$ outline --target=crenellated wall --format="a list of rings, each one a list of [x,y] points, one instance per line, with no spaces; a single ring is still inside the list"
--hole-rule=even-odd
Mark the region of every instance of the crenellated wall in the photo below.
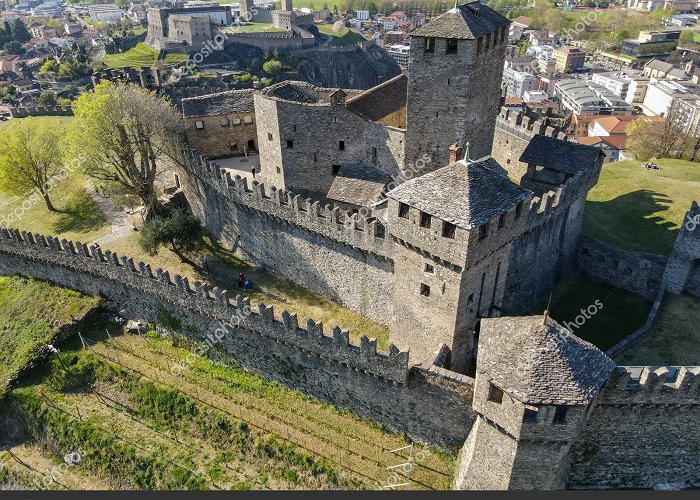
[[[685,291],[700,298],[700,207],[695,200],[684,218],[664,275],[664,283],[668,291],[674,294],[679,294]]]
[[[572,448],[569,458],[571,462],[567,484],[568,489],[586,489],[651,488],[660,483],[685,482],[687,486],[700,486],[700,383],[700,367],[618,367],[606,383],[594,404],[582,433]]]
[[[302,328],[296,316],[285,311],[276,317],[273,308],[260,304],[252,311],[248,300],[238,296],[232,304],[226,291],[197,282],[190,285],[186,278],[158,269],[153,271],[149,265],[91,246],[0,227],[0,274],[20,274],[48,281],[89,294],[103,296],[130,317],[158,323],[165,310],[181,324],[177,333],[196,343],[207,342],[217,355],[286,385],[385,425],[394,430],[407,433],[417,440],[443,446],[458,446],[466,437],[474,417],[471,408],[473,379],[441,369],[418,366],[408,370],[408,353],[390,345],[388,353],[377,353],[375,340],[362,337],[359,345],[349,344],[347,331],[334,327],[331,335],[325,335],[321,324],[308,319]],[[435,408],[443,408],[447,411],[441,419],[434,419]]]
[[[544,135],[566,140],[567,136],[558,127],[550,126],[545,118],[536,119],[526,116],[522,112],[516,112],[506,107],[502,107],[500,113],[497,118],[491,155],[508,171],[509,176],[518,182],[527,171],[527,164],[518,160],[534,135]]]

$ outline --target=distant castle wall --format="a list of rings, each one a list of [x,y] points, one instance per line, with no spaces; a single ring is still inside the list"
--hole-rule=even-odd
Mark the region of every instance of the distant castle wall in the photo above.
[[[567,487],[574,489],[652,488],[659,483],[670,483],[685,480],[700,485],[700,428],[697,424],[700,419],[700,367],[618,367],[612,375],[595,401],[585,427],[570,453],[571,463]]]
[[[40,107],[30,107],[26,108],[20,107],[10,107],[10,115],[14,118],[24,118],[32,116],[72,116],[73,112],[71,106],[50,106],[44,107],[38,106]]]
[[[305,47],[303,38],[294,35],[292,31],[286,32],[256,33],[226,33],[226,46],[236,43],[251,45],[259,48],[265,51],[276,50],[299,50]]]
[[[584,272],[593,278],[631,292],[651,301],[655,299],[662,281],[667,259],[661,256],[637,252],[626,251],[591,237],[583,235],[578,261],[581,268]]]
[[[518,160],[528,145],[533,136],[539,134],[566,139],[566,135],[559,128],[548,126],[546,120],[542,119],[534,120],[520,112],[516,112],[503,106],[496,121],[494,138],[491,155],[508,171],[509,176],[519,182],[522,177],[527,171],[527,164]]]
[[[674,294],[679,294],[685,291],[700,298],[700,206],[694,201],[683,219],[679,235],[676,241],[664,275],[664,282],[668,291]]]
[[[158,323],[166,312],[182,325],[177,332],[191,341],[209,344],[218,356],[229,357],[245,368],[380,423],[396,431],[405,432],[417,440],[438,445],[459,445],[466,438],[474,418],[471,408],[474,379],[432,366],[408,368],[408,354],[391,345],[388,354],[377,353],[375,341],[362,337],[359,345],[349,344],[348,332],[334,327],[331,336],[324,334],[322,325],[311,320],[300,326],[297,316],[286,312],[276,315],[273,308],[260,304],[253,311],[247,299],[238,296],[232,303],[225,291],[199,283],[189,284],[187,279],[160,269],[153,271],[149,265],[81,244],[0,227],[0,274],[20,274],[51,282],[92,295],[100,295],[131,317]],[[441,412],[441,418],[435,418],[436,408]]]

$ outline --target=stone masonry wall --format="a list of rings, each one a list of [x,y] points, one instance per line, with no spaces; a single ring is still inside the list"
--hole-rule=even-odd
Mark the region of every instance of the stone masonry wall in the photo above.
[[[585,273],[593,278],[634,293],[651,301],[655,299],[662,281],[667,259],[661,256],[623,250],[591,237],[583,235],[578,261],[581,268]]]
[[[678,294],[686,291],[700,298],[700,207],[695,200],[683,219],[678,237],[664,274],[664,282],[667,288],[671,293]]]
[[[474,418],[471,408],[473,379],[430,366],[407,369],[408,354],[391,345],[388,354],[376,353],[376,342],[363,336],[359,346],[348,343],[348,332],[336,327],[330,336],[324,334],[322,325],[309,319],[302,328],[295,314],[283,312],[278,317],[272,308],[261,304],[252,311],[248,301],[238,296],[232,304],[225,291],[198,283],[191,287],[186,279],[159,269],[154,272],[148,265],[95,248],[72,242],[0,228],[0,274],[20,274],[48,281],[89,294],[103,296],[116,307],[126,311],[127,316],[157,323],[165,310],[184,325],[180,334],[197,343],[206,342],[218,353],[229,358],[245,368],[380,423],[394,430],[407,433],[415,439],[436,445],[459,446],[467,436]],[[435,419],[436,407],[445,412]]]
[[[185,126],[188,143],[201,152],[212,158],[218,158],[243,155],[247,152],[253,153],[257,151],[257,130],[255,120],[255,112],[247,113],[207,116],[185,117]],[[197,128],[197,122],[202,122],[204,128]]]
[[[182,176],[183,187],[193,211],[212,235],[242,258],[266,268],[281,276],[327,297],[379,323],[389,324],[393,315],[394,266],[391,257],[392,245],[381,222],[355,217],[344,219],[339,208],[321,207],[318,203],[275,188],[266,193],[265,187],[256,183],[249,187],[245,179],[230,179],[214,164],[194,153],[191,171]]]
[[[700,367],[618,367],[606,384],[595,402],[583,432],[572,448],[567,487],[573,489],[653,488],[656,484],[684,481],[688,484],[700,485],[700,428],[697,424],[700,419]]]

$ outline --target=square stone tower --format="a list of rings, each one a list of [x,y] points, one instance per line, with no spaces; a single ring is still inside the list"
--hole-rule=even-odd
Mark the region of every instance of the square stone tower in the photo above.
[[[500,109],[501,83],[506,51],[509,20],[485,5],[475,0],[454,8],[411,33],[408,89],[407,94],[407,128],[405,146],[405,166],[410,170],[420,158],[428,165],[417,169],[422,173],[440,168],[448,163],[448,147],[456,142],[462,147],[469,141],[473,158],[481,158],[491,153],[496,119]]]
[[[615,362],[593,345],[580,339],[546,316],[484,319],[481,330],[481,341],[474,393],[473,407],[477,417],[460,455],[455,480],[456,489],[483,490],[506,490],[563,489],[568,463],[568,452],[582,430],[595,398],[615,367]]]
[[[490,157],[475,161],[458,160],[442,168],[406,182],[388,193],[387,225],[389,233],[396,244],[393,256],[395,280],[394,295],[394,318],[390,333],[391,343],[411,350],[411,362],[432,362],[443,343],[452,350],[449,368],[465,374],[473,354],[479,319],[499,315],[513,243],[524,231],[527,221],[527,209],[532,193],[512,182],[502,173],[502,167]]]
[[[239,0],[240,18],[245,21],[249,22],[253,20],[254,0]]]

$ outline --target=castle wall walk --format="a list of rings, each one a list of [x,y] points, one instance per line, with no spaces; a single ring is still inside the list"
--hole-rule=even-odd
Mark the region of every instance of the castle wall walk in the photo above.
[[[153,271],[149,265],[91,246],[0,227],[0,274],[10,275],[17,274],[48,281],[92,295],[101,295],[129,317],[159,323],[165,311],[183,325],[178,333],[196,343],[208,342],[219,353],[245,368],[379,423],[422,442],[444,446],[458,446],[466,438],[474,418],[471,406],[474,379],[426,366],[408,367],[408,354],[391,345],[388,354],[377,353],[375,341],[362,337],[359,345],[350,344],[348,332],[335,327],[331,335],[323,334],[323,325],[309,319],[302,328],[296,315],[285,311],[277,315],[273,309],[262,304],[252,311],[246,298],[238,297],[232,302],[225,291],[197,282],[190,286],[186,278],[158,269]],[[436,407],[444,411],[440,418],[435,418]]]

